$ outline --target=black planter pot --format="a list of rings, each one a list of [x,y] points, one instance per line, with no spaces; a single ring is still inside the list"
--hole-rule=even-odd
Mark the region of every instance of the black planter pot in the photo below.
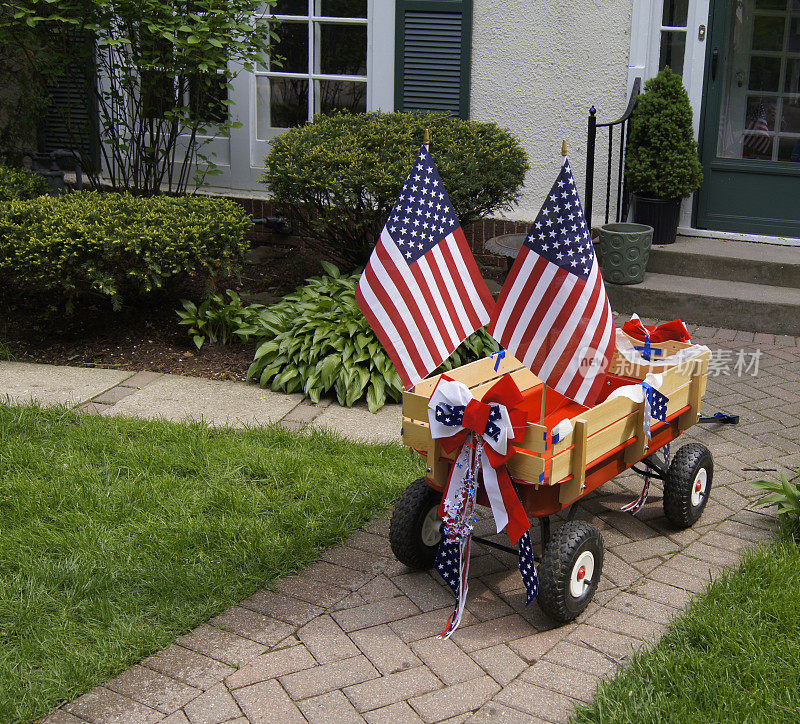
[[[675,242],[676,238],[680,211],[681,199],[672,200],[647,197],[634,193],[632,197],[632,220],[636,223],[652,226],[654,230],[652,244],[670,244]]]

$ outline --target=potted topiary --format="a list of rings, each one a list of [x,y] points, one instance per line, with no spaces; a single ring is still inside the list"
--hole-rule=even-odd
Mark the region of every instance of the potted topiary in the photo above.
[[[654,227],[653,244],[673,243],[676,239],[681,200],[699,188],[702,181],[702,171],[692,127],[692,109],[680,76],[665,67],[657,76],[647,81],[644,94],[640,97],[631,118],[631,128],[627,146],[625,171],[627,187],[633,192],[632,211],[634,222]]]

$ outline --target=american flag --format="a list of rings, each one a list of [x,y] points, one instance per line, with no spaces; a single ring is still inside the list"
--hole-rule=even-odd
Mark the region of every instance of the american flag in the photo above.
[[[518,545],[519,569],[526,588],[526,606],[532,602],[538,593],[539,584],[529,532],[525,532],[519,540]]]
[[[771,146],[771,138],[769,132],[769,128],[766,109],[763,102],[759,102],[755,115],[751,119],[747,124],[743,137],[744,145],[750,148],[760,154],[764,154],[768,153]]]
[[[612,314],[569,162],[565,159],[560,173],[524,242],[502,290],[488,328],[489,333],[553,389],[582,404],[593,404],[602,387],[606,368],[615,348],[615,334]]]
[[[494,301],[478,269],[447,193],[427,148],[423,145],[358,284],[356,295],[359,306],[392,360],[406,388],[410,388],[442,363],[465,338],[488,322]]]
[[[650,385],[645,385],[645,392],[648,398],[651,414],[653,418],[662,422],[666,422],[668,399],[667,397]]]

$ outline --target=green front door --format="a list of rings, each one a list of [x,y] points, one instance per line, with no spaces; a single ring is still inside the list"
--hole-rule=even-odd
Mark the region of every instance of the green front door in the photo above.
[[[700,140],[705,179],[697,198],[695,225],[700,228],[768,235],[800,237],[800,0],[713,0],[711,9],[709,41],[707,45],[706,76]]]

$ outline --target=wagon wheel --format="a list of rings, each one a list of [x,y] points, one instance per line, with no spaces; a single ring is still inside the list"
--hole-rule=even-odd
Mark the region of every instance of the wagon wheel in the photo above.
[[[690,527],[699,519],[708,501],[713,477],[713,458],[711,452],[702,444],[694,442],[682,446],[673,458],[664,481],[664,489],[663,506],[665,515],[672,524],[683,529]]]
[[[441,539],[441,520],[438,514],[438,508],[441,501],[441,493],[434,490],[426,483],[425,478],[419,478],[408,486],[395,505],[390,525],[390,546],[396,558],[408,567],[423,570],[431,568],[435,562],[438,546]]]
[[[540,585],[538,597],[541,609],[552,618],[562,623],[569,622],[581,614],[595,595],[602,570],[604,554],[604,542],[599,529],[585,521],[577,520],[568,522],[561,526],[547,543],[538,570]]]

